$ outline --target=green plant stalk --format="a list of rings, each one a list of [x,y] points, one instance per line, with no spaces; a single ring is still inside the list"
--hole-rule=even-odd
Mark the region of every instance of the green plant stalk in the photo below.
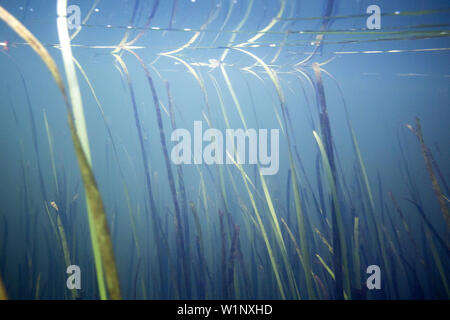
[[[240,30],[247,20],[250,14],[254,1],[255,0],[250,0],[245,14],[243,18],[239,24],[233,31],[228,44],[227,47],[230,47],[233,43],[237,35],[239,30]],[[230,49],[228,48],[226,49],[225,49],[220,59],[222,63],[225,59]],[[234,3],[230,3],[230,11],[232,8]]]
[[[44,109],[43,115],[44,113],[44,121],[47,134],[48,141],[50,153],[51,163],[53,175],[56,191],[57,194],[59,194],[59,188],[57,178],[56,167],[54,158],[53,139],[49,126],[45,110]]]
[[[185,227],[186,229],[185,238],[187,242],[189,238],[189,228],[188,209],[186,189],[185,184],[185,180],[183,171],[182,166],[177,166],[178,187],[180,191],[181,197],[182,209]],[[174,106],[173,98],[172,98],[169,81],[163,79],[165,84],[167,93],[169,110],[169,114],[171,125],[172,130],[176,130],[177,128],[175,119]]]
[[[5,22],[20,36],[25,40],[40,57],[46,65],[52,76],[57,84],[59,89],[63,96],[68,116],[68,121],[71,134],[86,193],[88,207],[92,208],[93,221],[100,234],[95,237],[91,234],[91,238],[100,243],[99,248],[101,248],[101,259],[105,260],[108,287],[111,298],[120,298],[120,291],[117,273],[112,246],[102,201],[92,170],[75,127],[71,106],[60,74],[54,61],[48,53],[44,46],[38,41],[30,31],[26,28],[13,16],[0,5],[0,18]],[[57,21],[66,26],[66,31],[65,35],[67,36],[67,18],[65,17],[66,7],[63,5],[68,3],[63,0],[59,2],[58,10],[61,19]]]
[[[292,148],[288,132],[285,108],[285,101],[284,97],[277,74],[261,59],[257,56],[243,49],[236,48],[234,49],[248,55],[261,65],[269,76],[276,90],[285,122],[286,128],[286,133],[288,141],[290,165],[293,178],[293,183],[292,184],[294,195],[298,226],[299,226],[301,246],[302,250],[304,253],[304,268],[309,299],[315,299],[315,294],[313,288],[313,275],[311,269],[311,261],[310,257],[306,231],[304,217],[301,207],[300,195],[295,166],[292,155]],[[271,205],[271,199],[264,179],[261,174],[261,183],[271,212],[274,224],[275,224],[277,239],[281,245],[281,250],[287,269],[290,282],[293,282],[290,265],[287,260],[287,253],[281,235],[281,231],[279,227],[274,208]],[[225,70],[222,65],[222,71],[228,85],[229,82],[228,76],[224,72]],[[233,99],[237,99],[233,91],[234,96]],[[282,126],[281,121],[279,121],[281,126]],[[299,296],[298,291],[297,294]]]
[[[413,131],[419,141],[426,166],[430,179],[432,183],[433,190],[439,203],[442,213],[444,220],[446,223],[448,233],[450,230],[450,215],[445,198],[443,195],[433,169],[429,150],[424,141],[420,121],[420,120],[417,116],[416,121],[416,128],[414,129],[410,126],[407,127]]]
[[[182,221],[180,208],[176,193],[175,181],[170,163],[165,137],[159,102],[153,81],[148,69],[142,59],[136,54],[132,52],[141,64],[145,72],[151,90],[156,113],[158,126],[160,135],[160,141],[162,146],[171,193],[177,219],[178,223],[177,238],[177,246],[180,253],[180,258],[182,259],[184,280],[188,299],[191,295],[190,274],[190,268],[189,257],[186,253],[183,234],[183,229],[181,225]]]
[[[270,77],[277,91],[284,121],[286,129],[286,131],[284,131],[282,122],[275,107],[274,106],[274,111],[278,120],[280,127],[287,138],[290,162],[291,167],[290,171],[296,172],[292,149],[295,149],[295,154],[301,169],[303,171],[307,184],[311,190],[317,210],[320,214],[322,225],[324,226],[325,224],[322,213],[305,171],[297,149],[295,143],[293,146],[292,144],[289,132],[289,124],[291,129],[294,130],[288,111],[277,75],[275,71],[269,68],[267,64],[256,56],[244,50],[235,48],[235,49],[253,57],[257,61],[255,65],[259,64],[264,68],[266,72]],[[304,266],[309,270],[304,271],[307,278],[307,287],[310,300],[315,298],[312,286],[314,274],[309,272],[311,268],[309,249],[309,245],[306,240],[301,242],[303,249],[307,251],[306,262]],[[300,238],[304,239],[308,238],[307,230],[312,229],[307,215],[304,215],[301,210],[301,206],[296,206],[296,212],[297,222],[299,226]],[[252,74],[265,85],[265,81],[253,72],[249,72]],[[311,234],[313,249],[315,245],[313,234]],[[300,197],[298,192],[298,196],[296,199],[299,204],[300,202]],[[287,192],[289,194],[289,188]]]
[[[257,40],[270,30],[279,20],[282,16],[286,6],[286,0],[280,0],[280,8],[276,16],[271,20],[267,26],[257,32],[256,35],[249,39],[245,42],[238,45],[237,44],[238,47],[245,46],[246,44],[255,42]]]
[[[221,269],[222,295],[226,298],[228,298],[227,281],[227,275],[226,271],[227,269],[226,264],[227,266],[226,253],[226,243],[224,226],[223,217],[223,211],[219,209],[219,219],[221,246]]]
[[[162,276],[163,256],[161,251],[163,248],[161,245],[165,240],[162,234],[163,232],[160,220],[157,214],[158,211],[156,205],[154,192],[152,187],[149,163],[145,149],[141,124],[137,108],[133,85],[126,65],[121,56],[114,53],[113,55],[120,66],[119,70],[122,69],[121,74],[125,75],[125,79],[129,89],[134,118],[135,122],[142,159],[145,175],[145,180],[147,188],[148,196],[150,203],[150,211],[153,221],[152,225],[154,240],[155,238],[156,244],[157,258],[159,262],[158,267],[158,274]],[[168,248],[168,244],[164,247]]]
[[[367,197],[369,201],[369,205],[370,217],[372,218],[372,222],[375,226],[375,234],[380,252],[386,269],[390,271],[390,266],[388,258],[387,258],[385,241],[382,235],[381,227],[379,221],[375,215],[376,211],[372,192],[368,177],[367,171],[364,163],[355,132],[351,122],[349,114],[342,90],[338,82],[330,73],[325,70],[321,69],[324,73],[328,75],[336,84],[338,90],[342,98],[343,105],[345,113],[347,125],[349,129],[351,136],[352,140],[352,144],[357,157],[359,170],[363,180],[364,189]],[[388,271],[387,275],[388,281],[391,287],[393,286],[392,279],[390,274]]]
[[[209,105],[207,92],[205,86],[204,81],[191,65],[184,60],[176,56],[171,55],[167,53],[163,53],[159,55],[161,55],[175,60],[179,62],[184,65],[193,76],[199,85],[204,99],[208,114],[209,118],[205,117],[209,127],[211,127],[210,117],[210,107]],[[132,51],[128,50],[128,51],[133,53]]]
[[[8,297],[5,286],[1,277],[0,275],[0,300],[8,300]]]
[[[225,124],[227,129],[230,129],[230,124],[224,103],[221,91],[216,79],[211,73],[208,74],[211,79],[216,90],[217,95],[219,99],[220,106],[224,119]],[[225,210],[228,214],[229,210],[229,207],[227,199],[227,195],[225,187],[225,180],[223,172],[222,166],[218,166],[218,172],[220,183],[220,190],[223,202],[224,202]],[[251,219],[255,225],[257,225],[252,216],[248,213],[248,209],[244,211],[248,214],[244,216],[244,221],[246,229],[248,236],[248,238],[253,244],[254,240],[253,229],[250,228]],[[227,171],[229,174],[232,186],[235,193],[237,197],[239,202],[242,203],[241,196],[237,189],[235,181],[233,176],[229,168],[227,166]],[[238,259],[243,269],[245,269],[244,263],[243,259]],[[244,274],[245,279],[248,280],[246,275]],[[255,189],[254,185],[252,185]]]
[[[319,254],[316,254],[316,256],[320,263],[325,269],[332,278],[334,281],[335,279],[335,277],[334,273],[331,268],[330,268]]]
[[[39,300],[40,288],[40,284],[41,274],[39,273],[37,277],[35,289],[35,300]]]
[[[281,221],[284,226],[286,229],[291,240],[294,245],[295,250],[300,261],[302,265],[304,265],[304,261],[299,247],[298,246],[297,242],[294,235],[290,229],[287,222],[282,218],[281,217]]]
[[[315,227],[315,231],[323,243],[327,248],[331,255],[332,253],[333,255],[333,248],[329,242],[320,231],[316,228]]]
[[[59,212],[57,212],[57,224],[60,238],[61,244],[63,251],[64,259],[66,266],[66,268],[70,266],[71,265],[70,256],[69,252],[67,239],[65,231],[60,218]],[[75,299],[77,295],[76,289],[72,289],[72,299]]]
[[[376,214],[375,207],[371,187],[369,181],[366,168],[360,151],[358,142],[353,128],[351,125],[347,110],[346,109],[347,120],[348,126],[350,130],[352,138],[353,145],[358,159],[358,164],[364,183],[364,187],[367,195],[369,199],[369,208],[372,219],[375,226],[375,230],[384,265],[386,269],[390,270],[390,266],[388,258],[387,258],[385,241],[382,235],[380,223],[378,217],[374,215]],[[388,282],[392,287],[393,285],[390,273],[389,271],[387,273]]]
[[[99,100],[91,83],[86,73],[76,58],[72,57],[73,61],[85,80],[89,87],[99,110],[106,127],[111,144],[113,148],[114,155],[117,162],[126,200],[127,201],[128,211],[132,228],[133,237],[137,251],[138,257],[142,256],[140,248],[137,234],[135,218],[134,218],[131,206],[129,193],[128,189],[122,169],[120,163],[117,149],[113,139],[113,137],[111,129],[107,122],[105,114],[102,105]]]
[[[359,218],[355,216],[354,221],[353,243],[353,266],[355,278],[355,283],[354,285],[357,290],[361,290],[361,278],[360,269],[359,240]]]
[[[264,178],[260,172],[261,184],[264,192],[265,198],[271,214],[271,223],[276,237],[277,243],[280,248],[283,260],[290,280],[289,283],[294,297],[299,297],[299,295],[290,265],[288,262],[286,248],[283,241],[281,231],[269,192]],[[232,86],[226,71],[223,65],[221,65],[221,70],[226,83],[234,102],[236,109],[237,109],[245,129],[247,129],[246,121],[245,121],[239,101]],[[234,161],[232,156],[228,154],[229,157],[240,170],[247,189],[251,196],[252,204],[256,213],[257,211],[256,204],[253,199],[253,197],[246,181],[251,181],[243,169],[242,166]],[[272,262],[273,267],[276,268],[274,258],[270,249],[269,255]],[[264,230],[263,236],[266,242],[267,235]],[[263,231],[262,222],[259,222],[262,233]],[[268,237],[267,239],[266,246],[269,242]],[[259,214],[256,215],[259,221]],[[243,51],[240,48],[239,51]],[[277,269],[276,273],[278,273]]]
[[[72,102],[72,110],[75,128],[80,141],[83,152],[90,167],[92,167],[91,157],[86,126],[80,91],[73,62],[68,31],[67,18],[66,14],[67,10],[67,0],[58,0],[57,5],[58,20],[57,18],[58,34],[60,40],[61,48],[69,89],[70,98]],[[105,280],[101,254],[97,237],[97,231],[94,224],[92,209],[87,202],[87,209],[89,225],[91,235],[91,239],[97,276],[97,281],[101,299],[106,301],[107,297],[105,286]]]
[[[336,294],[338,299],[342,299],[345,292],[350,299],[351,293],[347,252],[346,248],[346,244],[344,236],[344,228],[338,202],[337,187],[338,183],[337,176],[330,122],[328,115],[325,93],[322,80],[321,71],[319,64],[313,62],[313,69],[316,79],[316,85],[321,133],[325,142],[322,146],[325,154],[321,151],[323,162],[327,162],[331,175],[328,176],[328,183],[332,192],[332,232],[334,251],[333,260],[336,278]],[[322,141],[315,131],[313,131],[320,148],[320,144]]]
[[[224,29],[230,18],[234,7],[235,2],[234,1],[229,3],[229,6],[227,14],[222,25],[211,44],[211,46],[214,46],[218,38],[224,31]]]
[[[439,234],[437,230],[434,227],[431,222],[427,217],[421,206],[416,202],[409,199],[405,199],[414,205],[418,211],[420,215],[424,221],[425,225],[428,227],[432,234],[436,239],[442,246],[442,247],[446,249],[447,255],[449,258],[450,256],[450,247],[445,241]]]
[[[78,160],[89,205],[92,211],[92,220],[93,224],[96,229],[96,235],[102,263],[105,270],[106,278],[106,282],[108,289],[108,295],[110,299],[116,300],[121,299],[119,280],[114,255],[107,219],[100,193],[97,186],[93,173],[82,149],[81,143],[78,139],[73,122],[71,122],[71,118],[69,116],[69,123],[72,128],[72,138],[75,142],[75,147]]]
[[[238,225],[235,225],[231,243],[230,248],[228,268],[226,271],[228,276],[226,278],[228,282],[226,288],[227,286],[227,292],[230,296],[233,290],[235,292],[235,298],[239,299],[239,290],[237,286],[236,286],[238,278],[236,273],[235,262],[238,255],[239,235],[239,231],[240,229]]]
[[[297,220],[300,232],[300,241],[301,249],[304,254],[303,256],[304,261],[303,265],[307,287],[309,299],[315,299],[316,295],[313,289],[313,276],[307,238],[305,225],[303,212],[301,207],[299,187],[295,170],[295,166],[292,159],[292,156],[290,156],[291,168],[293,177],[292,182],[295,204],[297,216]]]
[[[180,52],[189,47],[194,43],[204,30],[214,18],[214,15],[210,14],[207,19],[206,21],[194,35],[190,38],[188,42],[185,43],[185,44],[178,48],[167,52],[160,53],[160,55],[166,55],[166,56],[174,54]]]
[[[236,165],[240,171],[251,202],[256,217],[257,223],[263,238],[268,251],[269,257],[276,279],[279,291],[281,296],[284,301],[286,298],[283,286],[278,268],[268,236],[260,215],[258,208],[257,208],[255,200],[251,191],[248,185],[247,177],[241,165],[237,164]]]
[[[426,226],[425,231],[426,237],[428,241],[429,246],[430,246],[433,257],[434,261],[435,259],[436,266],[438,270],[448,298],[450,299],[450,289],[447,280],[446,276],[446,272],[444,268],[438,251],[431,236],[431,234],[428,228]]]
[[[337,192],[330,165],[327,154],[325,150],[324,146],[320,137],[314,130],[313,134],[315,138],[322,156],[323,165],[326,173],[329,186],[332,195],[332,199],[334,207],[334,212],[336,216],[338,237],[341,250],[342,261],[343,271],[343,279],[345,286],[344,291],[348,298],[351,298],[350,291],[350,287],[349,268],[348,264],[346,244],[343,229],[342,219],[339,205],[338,201]],[[335,252],[334,255],[339,254],[336,250],[336,244],[334,244],[334,248]]]

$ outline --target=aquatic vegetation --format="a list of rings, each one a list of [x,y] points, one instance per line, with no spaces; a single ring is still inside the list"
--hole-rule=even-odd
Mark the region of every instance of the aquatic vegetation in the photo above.
[[[118,281],[108,228],[101,198],[92,172],[89,157],[84,150],[88,150],[87,141],[87,135],[83,136],[84,146],[83,146],[74,123],[69,101],[60,75],[55,63],[46,50],[42,45],[20,22],[0,6],[0,18],[6,22],[12,29],[25,39],[46,64],[64,97],[68,113],[69,125],[77,156],[86,190],[86,194],[89,216],[93,215],[91,223],[95,225],[91,230],[94,245],[94,251],[100,250],[102,257],[106,262],[107,283],[111,299],[120,298],[120,293],[118,285]],[[65,16],[66,4],[59,1],[58,6],[61,17],[61,23],[66,31],[61,33],[60,37],[67,40],[67,18],[62,18]],[[76,97],[72,97],[73,102],[72,106],[76,109],[75,105],[80,109],[75,113],[82,114],[82,110],[81,99]],[[76,78],[73,78],[74,71],[72,65],[72,76],[71,80],[76,82]],[[70,51],[66,55],[72,62]],[[72,86],[77,86],[74,82]]]
[[[1,61],[16,77],[4,78],[8,88],[5,115],[10,116],[11,146],[2,140],[8,153],[1,170],[14,172],[16,189],[6,190],[5,199],[10,196],[14,205],[2,206],[0,225],[0,298],[56,299],[405,299],[449,298],[450,228],[446,133],[437,135],[430,121],[442,131],[446,123],[427,114],[423,131],[418,117],[415,125],[406,125],[418,140],[412,142],[404,125],[416,114],[408,114],[399,106],[383,115],[382,121],[388,122],[386,132],[361,116],[362,108],[374,102],[363,100],[365,86],[361,85],[361,95],[351,88],[364,77],[380,77],[359,70],[347,72],[364,76],[346,79],[339,75],[348,62],[345,57],[365,57],[394,54],[437,55],[447,56],[450,49],[435,44],[448,36],[448,24],[426,18],[446,16],[449,10],[414,9],[383,13],[382,18],[398,19],[377,31],[364,28],[366,15],[355,12],[352,6],[341,11],[333,0],[308,5],[291,0],[267,1],[262,7],[258,1],[212,1],[207,4],[185,1],[125,1],[111,6],[122,13],[114,23],[104,11],[109,12],[100,0],[90,1],[79,27],[68,33],[67,0],[57,0],[56,40],[49,41],[34,22],[16,18],[0,5],[0,19],[25,41],[0,42]],[[256,164],[233,143],[220,150],[225,161],[208,164],[196,160],[196,154],[189,151],[190,165],[178,165],[171,159],[172,131],[204,122],[210,131],[241,128],[245,142],[253,129],[279,128],[279,145],[270,150],[279,150],[279,172],[274,175],[265,175],[261,154],[269,158],[269,144],[258,142]],[[31,77],[37,61],[24,59],[30,48],[41,58],[57,84],[65,104],[71,140],[65,135],[56,97],[47,85],[42,99],[42,90]],[[82,269],[82,289],[66,289],[67,268],[75,264]],[[224,139],[207,139],[201,130],[188,145],[211,143],[199,154],[224,147]],[[374,265],[382,271],[382,290],[370,290],[366,282]],[[421,78],[395,69],[401,81]],[[24,244],[10,261],[12,247],[19,240]],[[422,90],[431,96],[437,83],[435,74],[432,84]],[[63,79],[56,65],[60,62],[67,76]],[[444,105],[445,94],[435,100]],[[404,97],[391,105],[402,105]]]
[[[432,157],[428,148],[425,144],[423,137],[419,118],[416,118],[416,128],[413,128],[410,124],[408,127],[417,137],[420,143],[422,152],[429,175],[432,182],[433,189],[439,202],[440,207],[443,215],[444,220],[446,221],[447,227],[447,231],[450,231],[450,215],[448,210],[447,203],[445,197],[441,191],[440,187],[433,170],[432,161]]]
[[[8,298],[4,284],[1,278],[0,279],[0,300],[7,300]]]

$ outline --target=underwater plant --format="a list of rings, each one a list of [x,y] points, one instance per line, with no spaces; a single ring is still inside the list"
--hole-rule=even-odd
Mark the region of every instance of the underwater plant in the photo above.
[[[42,21],[30,19],[12,4],[0,6],[0,18],[14,33],[15,41],[0,42],[0,62],[10,76],[1,78],[9,95],[2,100],[6,124],[0,142],[6,153],[2,165],[0,220],[0,299],[311,299],[449,299],[450,228],[448,174],[448,133],[445,128],[447,75],[437,81],[436,76],[417,73],[431,54],[440,64],[450,53],[444,42],[448,35],[448,8],[437,10],[427,6],[404,5],[405,10],[382,13],[383,29],[366,29],[367,14],[354,4],[339,4],[332,0],[309,3],[291,0],[267,1],[118,1],[114,5],[98,0],[90,1],[79,26],[72,29],[73,18],[67,0],[52,1],[51,13],[56,3],[56,21],[45,25],[56,28],[57,40],[44,31]],[[178,130],[193,131],[193,141],[181,141],[189,146],[184,162],[173,161],[170,150],[177,151],[173,136]],[[45,64],[60,93],[55,94],[34,55],[28,57],[30,47]],[[443,117],[423,112],[420,98],[430,98]],[[382,76],[388,84],[374,101],[364,100],[369,91],[373,96]],[[81,288],[70,283],[78,274],[68,274],[74,265],[81,270]],[[396,98],[377,115],[375,104],[388,97]],[[279,159],[275,172],[268,174],[264,159]],[[402,97],[414,80],[426,85]],[[266,142],[268,127],[280,134]],[[204,143],[209,145],[196,153],[189,147]],[[417,57],[419,64],[410,64],[409,55]],[[205,155],[222,161],[201,161]],[[58,108],[62,94],[65,114]],[[410,110],[402,107],[416,98]],[[385,70],[380,57],[396,57],[387,59]],[[417,114],[415,126],[407,124]],[[66,115],[68,127],[60,125]],[[44,81],[31,77],[38,73]]]

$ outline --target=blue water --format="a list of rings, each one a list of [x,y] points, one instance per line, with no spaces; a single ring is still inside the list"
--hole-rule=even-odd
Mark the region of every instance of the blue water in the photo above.
[[[123,299],[282,299],[327,299],[344,298],[335,279],[343,278],[345,297],[355,299],[449,299],[450,291],[449,226],[444,218],[449,206],[449,159],[450,9],[448,1],[418,1],[182,0],[152,1],[127,0],[104,1],[68,1],[80,8],[80,30],[71,41],[73,56],[84,71],[77,70],[92,159],[92,169],[104,203]],[[79,299],[100,299],[90,236],[84,189],[67,121],[67,113],[62,96],[45,65],[27,43],[2,21],[0,25],[0,150],[0,275],[10,299],[72,299],[72,291],[68,289],[62,237],[57,225],[58,215],[65,233],[70,263],[81,268],[81,287],[74,296]],[[170,138],[175,127],[188,130],[194,140],[194,121],[202,121],[203,132],[212,127],[225,134],[226,129],[279,129],[279,167],[274,175],[260,175],[258,166],[247,161],[241,165],[226,163],[227,154],[223,151],[224,164],[175,164],[170,157],[175,143]],[[56,1],[2,1],[0,5],[21,21],[48,50],[66,81],[56,22]],[[341,255],[348,263],[349,273],[336,270],[333,214],[340,208],[342,238],[348,253]],[[335,168],[336,203],[314,132],[326,143],[330,141]],[[415,126],[419,117],[424,140],[434,161],[431,165],[440,193],[432,183],[419,141],[407,125]],[[158,125],[157,106],[161,113],[163,131],[182,221],[178,221]],[[381,10],[379,29],[368,30],[366,8],[375,3]],[[381,288],[367,289],[367,266],[380,266]],[[159,102],[156,106],[142,65],[128,49],[137,54],[149,70]],[[331,135],[325,133],[319,88],[323,86]],[[122,66],[112,53],[114,49],[127,68],[133,93]],[[294,170],[299,188],[299,211],[293,188]],[[283,103],[270,76],[273,72],[279,80]],[[180,255],[177,234],[182,229],[184,256]],[[305,256],[309,257],[312,273],[305,272]],[[296,216],[303,215],[305,239]],[[151,193],[143,160],[143,152],[147,161]],[[320,66],[321,85],[312,66]],[[362,156],[358,159],[351,128]],[[355,238],[355,220],[359,220],[359,237]],[[158,242],[154,226],[163,232]],[[132,101],[133,94],[138,118],[137,123]],[[253,151],[244,151],[248,161]],[[135,44],[125,45],[139,35]],[[186,202],[180,180],[184,181]],[[146,24],[154,8],[154,17]],[[308,277],[313,283],[308,291]],[[221,225],[219,212],[224,212]]]

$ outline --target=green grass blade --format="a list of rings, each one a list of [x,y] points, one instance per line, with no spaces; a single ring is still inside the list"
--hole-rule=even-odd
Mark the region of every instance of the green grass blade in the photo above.
[[[426,228],[425,232],[427,240],[432,252],[433,257],[435,261],[435,263],[440,275],[442,283],[444,287],[448,298],[450,299],[450,289],[447,281],[446,274],[447,274],[444,268],[438,251],[431,236],[431,235],[430,231]]]
[[[312,131],[318,145],[322,158],[324,168],[326,173],[329,186],[332,196],[337,220],[338,228],[339,241],[341,246],[342,260],[343,270],[344,274],[345,292],[348,297],[350,297],[350,287],[349,268],[347,254],[347,248],[343,230],[343,226],[341,214],[338,200],[336,187],[334,181],[331,169],[325,149],[321,139],[316,131]]]
[[[0,275],[0,300],[8,300],[8,297],[5,286],[1,277]]]
[[[95,229],[96,234],[91,232],[92,243],[96,242],[99,244],[97,248],[101,248],[101,259],[104,260],[108,286],[111,298],[120,298],[120,292],[116,267],[112,247],[111,240],[102,201],[90,164],[88,154],[85,153],[83,146],[86,146],[86,141],[82,143],[76,129],[72,115],[71,106],[60,74],[54,61],[48,53],[44,46],[39,42],[29,30],[25,27],[13,16],[0,5],[0,18],[5,22],[20,36],[25,40],[40,57],[46,65],[62,93],[68,114],[68,120],[73,142],[85,189],[88,208],[91,208],[92,217],[90,226],[92,226],[91,231]],[[66,45],[68,36],[67,29],[66,7],[67,1],[62,0],[58,2],[59,23],[63,34],[63,38],[66,37]],[[100,259],[95,260],[100,262]],[[88,209],[88,216],[90,216]]]

